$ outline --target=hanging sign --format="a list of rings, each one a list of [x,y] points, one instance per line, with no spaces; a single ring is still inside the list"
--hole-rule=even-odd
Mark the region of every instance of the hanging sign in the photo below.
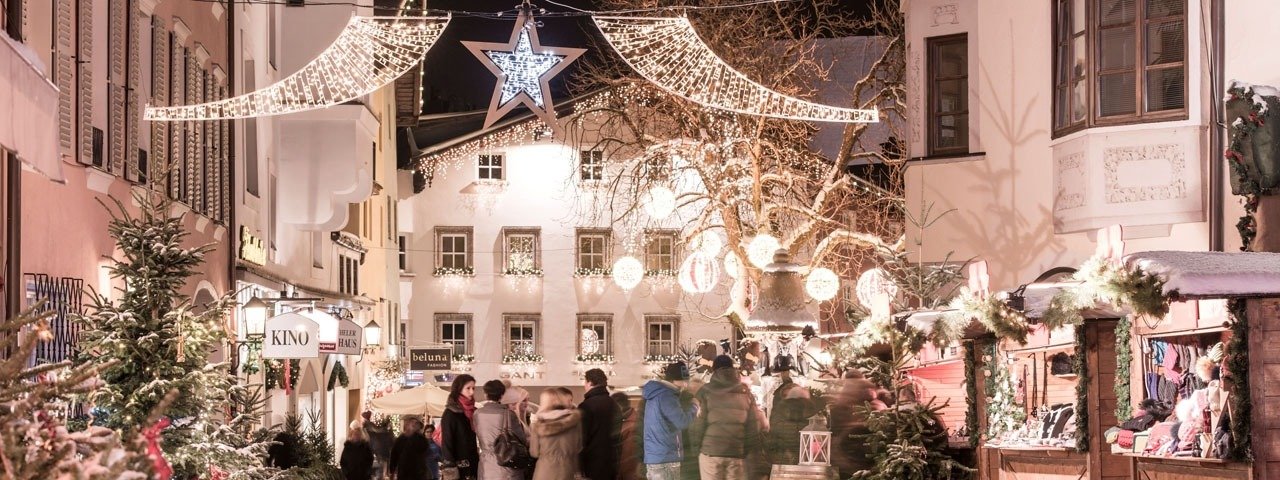
[[[437,348],[410,348],[410,361],[409,370],[418,371],[448,371],[452,369],[452,349],[448,347],[439,347]]]
[[[319,356],[318,323],[311,319],[298,313],[292,312],[272,317],[266,321],[265,335],[262,353],[263,358],[272,359],[291,359],[314,358]]]
[[[335,342],[319,342],[319,353],[330,353],[354,355],[359,355],[361,351],[360,343],[362,339],[363,328],[349,319],[342,319],[338,321],[338,335]]]
[[[238,254],[239,258],[247,262],[258,265],[265,265],[267,258],[266,250],[262,239],[257,237],[251,232],[247,226],[242,225],[240,228],[240,246]]]

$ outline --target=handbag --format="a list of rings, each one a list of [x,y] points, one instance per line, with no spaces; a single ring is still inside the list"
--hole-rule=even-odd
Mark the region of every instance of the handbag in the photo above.
[[[499,465],[506,468],[522,470],[534,465],[534,458],[530,455],[527,443],[514,433],[510,428],[509,415],[504,415],[504,424],[502,429],[495,440],[493,451]]]
[[[1233,440],[1230,425],[1230,418],[1232,415],[1231,403],[1228,397],[1224,402],[1226,406],[1215,427],[1213,433],[1213,449],[1218,459],[1226,459],[1230,457],[1233,444]]]

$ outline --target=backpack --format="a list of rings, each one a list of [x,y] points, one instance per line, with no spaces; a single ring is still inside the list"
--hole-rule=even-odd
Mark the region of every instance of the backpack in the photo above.
[[[534,466],[534,458],[530,455],[528,446],[525,441],[519,438],[509,427],[511,412],[504,412],[504,425],[495,440],[493,451],[499,465],[506,468],[521,470]]]

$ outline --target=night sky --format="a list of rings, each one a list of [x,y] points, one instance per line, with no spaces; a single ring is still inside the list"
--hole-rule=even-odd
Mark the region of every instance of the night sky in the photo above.
[[[508,42],[514,27],[514,16],[498,19],[464,16],[456,16],[427,56],[424,83],[424,114],[481,109],[487,109],[496,80],[489,70],[462,45],[460,41]],[[569,91],[573,86],[568,80],[573,74],[575,64],[600,61],[601,56],[614,53],[591,47],[604,44],[602,39],[593,43],[592,37],[600,38],[588,16],[571,17],[540,17],[541,25],[538,31],[539,39],[542,45],[587,48],[587,52],[551,82],[554,98],[566,98],[580,92]],[[513,11],[519,0],[428,0],[427,5],[432,9],[484,12]],[[856,13],[865,12],[870,0],[842,0],[840,8]],[[594,9],[593,0],[556,0],[559,3],[585,9]],[[547,3],[534,1],[535,5],[549,12],[568,12],[573,10]],[[698,4],[696,0],[671,2],[671,4]],[[586,87],[576,86],[580,91]]]

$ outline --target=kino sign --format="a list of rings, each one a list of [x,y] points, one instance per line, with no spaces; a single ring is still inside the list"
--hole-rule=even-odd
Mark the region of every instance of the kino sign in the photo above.
[[[319,353],[330,353],[354,355],[358,355],[362,353],[360,343],[362,339],[362,327],[350,320],[344,319],[338,320],[336,341],[332,342],[326,341],[319,342]]]
[[[262,354],[265,359],[289,359],[312,358],[318,357],[320,344],[318,336],[319,326],[317,322],[296,312],[291,312],[272,317],[266,321],[265,335]]]

